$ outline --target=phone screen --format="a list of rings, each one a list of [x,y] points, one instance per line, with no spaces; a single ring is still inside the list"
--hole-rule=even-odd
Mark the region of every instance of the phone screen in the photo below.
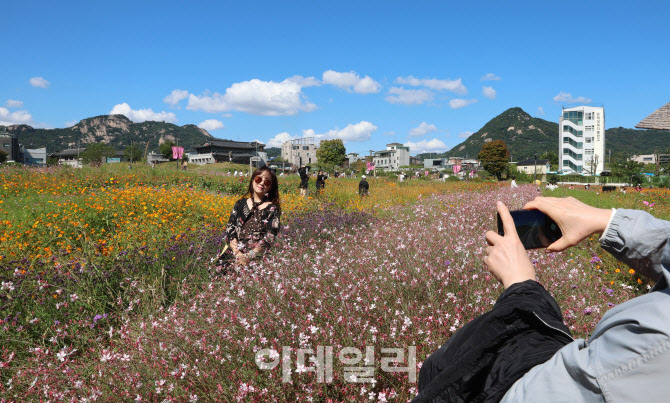
[[[515,227],[519,237],[525,249],[545,248],[562,237],[562,233],[559,226],[550,217],[539,210],[532,209],[524,210],[509,211],[514,221]],[[504,233],[502,221],[499,214],[497,215],[498,233],[501,237]]]

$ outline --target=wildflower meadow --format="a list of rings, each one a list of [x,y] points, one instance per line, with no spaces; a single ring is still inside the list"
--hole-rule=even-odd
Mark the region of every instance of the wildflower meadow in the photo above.
[[[495,229],[495,203],[499,200],[516,210],[539,194],[537,187],[524,185],[517,189],[495,182],[412,180],[397,184],[392,178],[369,178],[371,195],[362,199],[357,195],[357,179],[330,178],[323,193],[299,198],[297,176],[281,177],[282,230],[273,249],[249,269],[238,275],[212,276],[212,259],[220,251],[223,231],[234,202],[245,192],[248,178],[238,178],[213,170],[176,171],[169,167],[124,169],[112,164],[97,169],[31,168],[0,168],[0,401],[204,401],[335,402],[354,401],[407,402],[417,394],[417,377],[422,361],[464,324],[490,309],[503,290],[482,264],[486,246],[484,232]],[[554,295],[575,338],[586,337],[608,308],[648,291],[648,281],[604,253],[594,237],[563,253],[530,252],[540,282]],[[665,189],[611,193],[559,187],[546,195],[573,196],[593,206],[643,209],[661,218],[670,217]]]

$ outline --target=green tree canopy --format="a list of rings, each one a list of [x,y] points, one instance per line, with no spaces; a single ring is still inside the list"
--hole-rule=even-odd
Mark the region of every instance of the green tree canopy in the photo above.
[[[552,170],[556,170],[558,166],[559,162],[559,158],[557,153],[552,151],[547,151],[540,156],[540,159],[545,159],[549,160],[549,162],[552,168]]]
[[[501,178],[501,174],[506,170],[510,156],[510,154],[505,143],[501,140],[496,140],[485,143],[482,147],[478,155],[478,158],[486,171],[495,176],[500,180]]]
[[[643,178],[641,173],[643,169],[643,164],[637,162],[632,160],[628,160],[620,163],[613,164],[611,171],[613,176],[622,177],[626,179],[630,185],[635,186],[639,186],[642,182]]]
[[[125,148],[124,153],[124,157],[130,161],[133,162],[137,162],[143,160],[143,154],[142,150],[138,147],[134,145],[132,145]]]
[[[0,150],[0,163],[2,163],[6,162],[8,155],[8,153],[3,150]]]
[[[105,158],[109,157],[113,157],[115,154],[115,149],[111,146],[105,143],[95,143],[87,145],[87,146],[84,152],[81,153],[81,158],[84,163],[101,163]]]
[[[325,140],[321,141],[320,145],[316,152],[317,159],[320,164],[325,164],[339,166],[346,160],[346,150],[342,140],[340,139],[334,139],[332,140]]]
[[[164,158],[168,159],[172,159],[172,148],[175,144],[170,140],[167,140],[162,143],[159,145],[160,152]]]

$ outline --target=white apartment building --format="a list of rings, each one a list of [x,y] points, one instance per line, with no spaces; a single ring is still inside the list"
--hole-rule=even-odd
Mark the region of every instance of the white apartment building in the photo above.
[[[317,163],[316,151],[318,147],[314,142],[314,137],[310,137],[308,138],[303,138],[287,141],[282,144],[281,157],[288,163],[297,166],[315,164]]]
[[[605,155],[605,124],[604,107],[579,106],[571,108],[563,108],[563,113],[559,120],[559,169],[567,173],[575,172],[593,175],[598,174],[604,169]]]
[[[410,163],[410,152],[409,147],[405,147],[400,143],[392,143],[386,145],[386,150],[374,152],[373,158],[373,162],[375,166],[375,169],[396,170],[401,166],[408,166]]]

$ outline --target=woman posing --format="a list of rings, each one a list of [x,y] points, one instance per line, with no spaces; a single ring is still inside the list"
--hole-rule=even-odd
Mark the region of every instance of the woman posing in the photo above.
[[[281,207],[280,202],[277,179],[272,170],[265,166],[257,169],[253,172],[248,188],[248,193],[235,203],[229,219],[224,237],[224,241],[229,243],[230,248],[223,257],[223,261],[229,263],[233,261],[237,269],[247,267],[250,261],[261,255],[272,246],[280,228]]]

